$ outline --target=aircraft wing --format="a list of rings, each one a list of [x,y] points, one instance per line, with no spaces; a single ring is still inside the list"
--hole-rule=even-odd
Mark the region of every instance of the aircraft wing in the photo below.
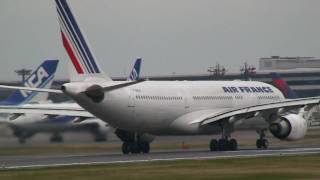
[[[76,104],[72,103],[61,103],[59,104],[28,104],[16,106],[5,106],[7,105],[0,106],[0,113],[4,113],[25,114],[39,114],[52,115],[56,115],[73,116],[90,118],[95,117],[95,116],[85,110]]]
[[[245,107],[234,109],[229,109],[223,110],[213,114],[212,113],[208,113],[206,117],[202,115],[202,118],[198,118],[190,122],[189,124],[195,124],[199,123],[200,125],[204,125],[221,120],[226,120],[234,121],[236,120],[245,118],[245,119],[257,116],[265,112],[272,112],[277,114],[278,115],[282,113],[290,111],[290,110],[302,108],[308,106],[308,107],[312,107],[320,104],[320,97],[315,97],[311,98],[304,98],[288,100],[281,101],[277,102]]]

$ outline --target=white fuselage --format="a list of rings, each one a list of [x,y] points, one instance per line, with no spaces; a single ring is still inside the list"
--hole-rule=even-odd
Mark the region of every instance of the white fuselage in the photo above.
[[[65,92],[84,108],[99,118],[106,121],[113,127],[130,131],[160,135],[177,134],[187,134],[216,133],[214,127],[205,129],[199,128],[199,125],[191,125],[198,127],[190,129],[188,120],[179,117],[183,116],[189,113],[213,110],[220,111],[233,108],[248,106],[279,101],[285,99],[280,91],[274,87],[266,83],[249,81],[146,81],[141,83],[111,91],[106,93],[103,101],[99,103],[95,103],[84,94],[80,92],[87,88],[89,84],[74,83],[66,84],[72,91]],[[111,82],[105,82],[106,84]]]

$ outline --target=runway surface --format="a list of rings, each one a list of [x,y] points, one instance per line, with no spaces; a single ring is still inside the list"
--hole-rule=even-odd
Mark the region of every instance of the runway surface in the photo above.
[[[183,151],[179,150],[175,151],[152,152],[149,154],[137,154],[133,155],[111,154],[80,155],[66,155],[32,156],[14,156],[0,157],[1,169],[33,168],[78,165],[108,164],[117,163],[129,163],[140,162],[163,161],[183,160],[206,159],[238,158],[260,157],[265,156],[273,156],[294,155],[313,154],[320,153],[320,147],[309,147],[307,148],[292,148],[284,149],[262,150],[241,150],[237,151],[215,152],[211,152],[203,150],[193,150]]]

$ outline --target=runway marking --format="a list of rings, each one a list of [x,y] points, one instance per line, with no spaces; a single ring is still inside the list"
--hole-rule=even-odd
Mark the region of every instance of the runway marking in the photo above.
[[[6,167],[5,165],[1,165],[2,170],[9,169],[15,169],[36,168],[41,168],[54,167],[67,166],[88,165],[103,165],[112,164],[133,163],[145,162],[166,161],[188,160],[199,160],[220,159],[241,158],[261,157],[280,156],[304,155],[315,154],[319,154],[320,152],[320,148],[295,148],[297,149],[275,150],[265,150],[264,152],[255,150],[253,151],[258,152],[257,154],[235,155],[220,155],[214,154],[211,156],[188,157],[174,158],[165,158],[145,159],[116,161],[104,162],[91,162],[69,163],[63,163],[51,164],[37,165],[15,166],[10,166]],[[242,151],[234,151],[234,153],[238,153]],[[265,152],[269,152],[267,153],[263,153]]]

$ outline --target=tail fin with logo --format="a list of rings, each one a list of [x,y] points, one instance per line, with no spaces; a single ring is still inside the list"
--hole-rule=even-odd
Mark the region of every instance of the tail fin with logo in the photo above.
[[[93,54],[78,24],[75,17],[72,12],[66,0],[55,0],[61,32],[62,41],[65,49],[76,71],[77,78],[72,78],[73,81],[83,81],[89,78],[94,81],[102,78],[102,79],[110,81],[112,80],[102,71]]]
[[[141,63],[142,59],[141,58],[137,58],[135,62],[132,70],[130,74],[129,75],[128,80],[135,81],[135,80],[139,80],[140,76]]]
[[[24,87],[41,88],[45,88],[47,89],[51,87],[54,77],[58,63],[58,60],[46,60],[34,71],[32,73],[23,83]],[[33,102],[45,101],[48,97],[48,93],[40,93],[33,91],[16,90],[12,92],[12,93],[7,99],[0,101],[0,105],[18,105],[28,103],[32,101]]]
[[[297,94],[290,88],[286,81],[283,80],[278,73],[271,73],[272,81],[273,85],[276,87],[284,94],[285,98],[290,99],[294,99],[298,98]]]

